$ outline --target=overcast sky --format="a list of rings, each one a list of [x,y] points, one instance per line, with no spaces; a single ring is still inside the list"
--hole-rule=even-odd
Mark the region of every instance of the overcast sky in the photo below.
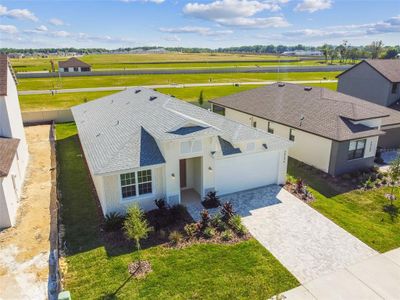
[[[364,45],[376,40],[382,40],[385,45],[400,44],[400,0],[296,0],[206,0],[200,1],[166,0],[102,0],[64,1],[52,0],[12,1],[2,0],[0,6],[0,47],[34,48],[43,47],[102,47],[111,49],[121,47],[158,46],[208,47],[212,48],[260,44],[278,44],[293,45],[297,44],[320,45],[325,43],[340,44],[345,38],[351,45]]]

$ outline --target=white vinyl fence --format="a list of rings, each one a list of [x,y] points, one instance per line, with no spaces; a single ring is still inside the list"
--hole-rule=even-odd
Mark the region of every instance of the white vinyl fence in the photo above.
[[[22,117],[24,124],[28,125],[30,124],[43,123],[52,122],[53,121],[57,123],[70,122],[74,121],[71,110],[69,109],[64,109],[60,110],[37,111],[23,111],[22,113]]]

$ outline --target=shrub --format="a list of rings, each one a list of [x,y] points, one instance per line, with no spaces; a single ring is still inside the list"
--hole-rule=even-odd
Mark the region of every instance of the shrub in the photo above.
[[[218,192],[214,191],[209,191],[206,196],[202,202],[202,204],[206,209],[215,208],[219,207],[221,205],[219,199],[219,197],[215,194]]]
[[[353,177],[349,174],[348,173],[344,174],[341,176],[343,180],[348,181],[346,180],[351,180],[352,178]]]
[[[296,191],[299,193],[303,193],[304,186],[304,182],[303,179],[299,178],[298,180],[297,178],[296,185]]]
[[[111,212],[105,216],[104,229],[107,231],[115,231],[121,229],[123,226],[123,224],[125,217],[120,214],[121,213],[115,212]]]
[[[247,229],[245,227],[242,223],[241,218],[239,215],[235,215],[230,219],[229,224],[231,227],[237,234],[242,235],[246,234],[247,233]]]
[[[172,206],[169,211],[175,220],[179,219],[183,219],[187,213],[186,207],[180,204],[175,204],[177,205]]]
[[[167,208],[167,205],[165,199],[161,198],[162,199],[157,199],[156,198],[155,203],[158,208],[158,209],[163,210]]]
[[[205,228],[209,226],[210,218],[210,216],[208,210],[204,209],[200,212],[201,219],[200,223],[202,228],[204,229]]]
[[[189,238],[191,238],[195,237],[198,233],[198,227],[196,223],[193,223],[185,225],[184,229],[186,234]]]
[[[183,237],[181,233],[177,231],[172,231],[169,235],[169,237],[168,237],[171,243],[174,243],[172,244],[177,245],[182,241]]]
[[[373,188],[374,185],[373,182],[370,177],[363,183],[363,188],[365,189],[369,189]]]
[[[226,224],[222,219],[222,215],[219,213],[217,213],[212,219],[211,217],[210,225],[214,228],[219,231],[223,231],[226,230]]]
[[[233,236],[233,234],[231,230],[230,229],[226,229],[228,230],[223,231],[221,235],[222,240],[227,241],[232,240]]]
[[[214,228],[210,227],[206,227],[203,233],[205,237],[209,239],[210,238],[214,237],[216,233]]]
[[[231,218],[234,214],[233,205],[228,201],[224,203],[221,209],[222,218],[227,224]]]

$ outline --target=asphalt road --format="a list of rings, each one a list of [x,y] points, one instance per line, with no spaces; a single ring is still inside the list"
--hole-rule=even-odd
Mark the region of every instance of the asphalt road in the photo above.
[[[273,83],[277,81],[256,81],[254,82],[236,82],[214,83],[202,83],[180,84],[152,85],[147,85],[142,87],[153,88],[176,88],[210,86],[226,86],[238,84],[239,85],[265,85]],[[118,91],[125,90],[136,86],[119,86],[117,87],[103,87],[87,88],[65,89],[55,90],[54,93],[71,93],[88,92],[111,91]],[[29,90],[27,91],[19,91],[18,94],[21,95],[48,94],[52,94],[52,90]],[[313,83],[334,83],[338,80],[309,80],[307,81],[286,81],[286,82],[302,84]]]

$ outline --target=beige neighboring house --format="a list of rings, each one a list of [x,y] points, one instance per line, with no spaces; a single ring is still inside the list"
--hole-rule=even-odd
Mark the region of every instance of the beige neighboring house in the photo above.
[[[238,93],[210,101],[214,112],[219,112],[229,119],[264,130],[292,140],[294,144],[289,151],[289,156],[319,169],[334,176],[345,173],[369,168],[373,166],[378,142],[381,136],[385,134],[381,129],[382,122],[388,118],[400,124],[400,113],[385,107],[364,100],[327,89],[318,87],[309,87],[288,83],[277,83],[270,85]]]
[[[15,225],[16,214],[24,180],[28,161],[28,150],[21,114],[17,90],[15,77],[6,55],[0,55],[0,228],[9,227]]]
[[[349,69],[338,75],[338,91],[348,95],[360,98],[395,110],[400,111],[400,60],[396,59],[368,59],[360,62]],[[400,121],[395,117],[390,117],[383,120],[381,129],[387,133],[379,139],[379,146],[383,148],[400,148]]]
[[[65,61],[59,61],[58,64],[59,68],[59,72],[63,73],[68,72],[90,72],[91,70],[91,65],[88,64],[74,57],[72,57]]]
[[[145,211],[156,208],[154,200],[162,197],[171,205],[193,201],[199,201],[210,191],[215,190],[221,195],[273,184],[283,184],[286,178],[287,152],[292,143],[288,140],[231,120],[202,108],[150,89],[138,87],[98,99],[72,108],[83,150],[104,214],[116,211],[124,213],[127,206],[137,202]],[[190,194],[195,196],[186,197],[188,190],[192,190]]]

